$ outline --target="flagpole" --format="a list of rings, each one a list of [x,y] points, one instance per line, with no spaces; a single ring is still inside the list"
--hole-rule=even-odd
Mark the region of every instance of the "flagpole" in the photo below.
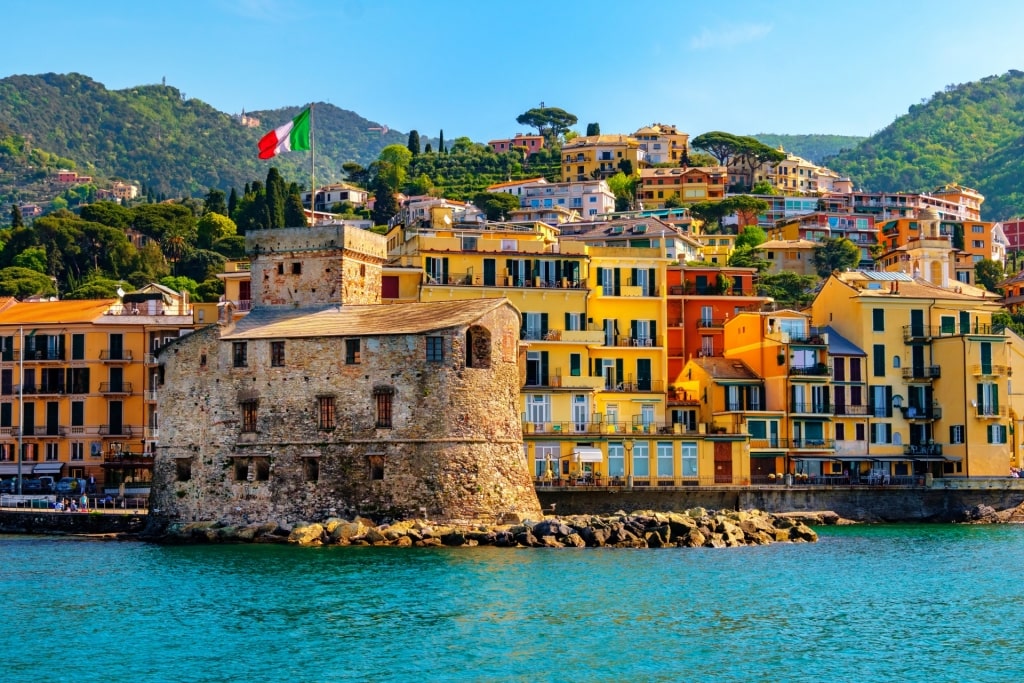
[[[310,110],[310,140],[311,162],[311,222],[314,227],[316,225],[315,210],[315,198],[316,194],[315,175],[315,152],[314,117],[314,103],[311,103],[309,108]]]

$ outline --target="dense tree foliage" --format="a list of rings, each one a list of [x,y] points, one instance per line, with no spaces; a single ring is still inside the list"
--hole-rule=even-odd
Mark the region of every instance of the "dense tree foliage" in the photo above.
[[[485,213],[488,220],[494,221],[506,219],[511,211],[517,210],[520,206],[518,198],[516,196],[506,193],[481,192],[476,195],[473,203]]]
[[[836,270],[843,270],[854,267],[860,262],[860,251],[856,244],[844,237],[838,238],[827,238],[815,247],[812,256],[812,262],[818,275],[824,278]]]
[[[983,287],[990,291],[997,292],[997,285],[1005,279],[1005,273],[1003,267],[999,262],[989,259],[982,259],[975,264],[975,280],[979,286]]]
[[[555,142],[573,126],[579,121],[576,116],[560,108],[540,106],[542,107],[532,108],[517,117],[516,121],[521,124],[537,128],[539,134],[545,137],[549,144]]]
[[[826,160],[829,167],[852,178],[867,191],[929,191],[950,183],[959,183],[976,189],[986,196],[983,214],[998,220],[1024,213],[1024,176],[1020,172],[1020,161],[1024,156],[1024,72],[1012,70],[1000,76],[991,76],[968,84],[950,85],[927,100],[911,106],[906,114],[853,149]]]
[[[817,164],[822,164],[824,160],[841,152],[855,148],[858,144],[866,139],[862,136],[854,136],[819,134],[793,135],[759,133],[751,136],[768,146],[774,148],[782,146],[785,151],[801,157]]]
[[[814,276],[802,275],[788,271],[784,271],[776,274],[762,275],[758,284],[759,295],[772,297],[779,306],[784,307],[801,308],[810,304],[815,294],[814,288],[818,281]]]

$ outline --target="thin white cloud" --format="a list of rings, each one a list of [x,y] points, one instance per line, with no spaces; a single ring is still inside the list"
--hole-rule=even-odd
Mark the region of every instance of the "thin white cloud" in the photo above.
[[[717,48],[733,47],[758,40],[772,31],[772,24],[741,24],[737,25],[720,27],[713,29],[706,27],[702,27],[699,33],[690,40],[690,50],[703,50]]]

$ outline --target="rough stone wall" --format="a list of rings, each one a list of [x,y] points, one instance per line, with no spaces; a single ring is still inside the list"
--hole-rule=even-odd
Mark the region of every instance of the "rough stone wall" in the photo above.
[[[340,225],[256,231],[246,234],[246,250],[251,256],[251,278],[252,300],[267,305],[290,305],[301,307],[322,303],[365,304],[380,303],[382,266],[386,258],[386,240],[383,236],[360,229]]]
[[[508,513],[535,518],[541,513],[523,452],[518,404],[518,312],[504,304],[474,322],[473,358],[486,358],[479,334],[485,331],[490,334],[490,367],[467,367],[466,327],[457,327],[434,333],[444,337],[444,363],[425,363],[426,342],[423,335],[389,335],[362,337],[360,364],[345,364],[344,337],[285,339],[285,367],[270,367],[270,340],[248,340],[248,367],[232,368],[232,343],[219,341],[220,328],[211,327],[176,342],[161,353],[165,381],[158,393],[162,432],[155,463],[151,500],[158,516],[171,521],[226,520],[234,523],[315,521],[346,513],[393,517],[426,516],[438,520],[492,522]],[[376,428],[376,389],[392,389],[393,429]],[[335,397],[336,427],[332,430],[318,429],[318,398],[322,395]],[[241,401],[257,401],[257,433],[242,433]],[[309,481],[308,459],[318,463],[319,481]],[[190,469],[191,479],[179,481],[182,468]],[[382,478],[374,479],[375,466],[383,464]],[[258,480],[264,464],[268,475],[265,481]]]

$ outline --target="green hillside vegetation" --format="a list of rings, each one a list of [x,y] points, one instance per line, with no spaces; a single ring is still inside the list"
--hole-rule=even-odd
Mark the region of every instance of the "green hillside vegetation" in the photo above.
[[[852,136],[821,134],[793,135],[763,133],[759,133],[751,136],[770,147],[777,148],[781,145],[785,151],[801,157],[820,165],[824,159],[834,156],[845,150],[852,149],[867,138],[861,136]]]
[[[188,99],[176,88],[153,84],[114,92],[82,74],[50,74],[35,76],[11,76],[0,80],[0,138],[22,140],[27,146],[20,153],[32,155],[37,147],[65,162],[60,164],[84,174],[137,181],[153,193],[171,197],[202,195],[210,187],[226,190],[243,185],[248,178],[264,176],[268,163],[257,158],[256,143],[263,134],[297,115],[301,107],[253,112],[262,122],[258,128],[245,128],[229,116],[196,99]],[[397,131],[380,132],[367,129],[380,125],[329,104],[316,104],[314,120],[317,178],[327,182],[341,177],[341,165],[348,160],[368,164],[387,144],[405,143],[405,136]],[[273,161],[287,177],[309,177],[309,154],[286,154]],[[0,195],[10,194],[13,180],[0,178]]]
[[[966,84],[948,86],[923,103],[910,106],[908,113],[856,147],[825,161],[829,167],[854,179],[857,186],[869,191],[928,191],[952,182],[975,188],[985,195],[984,216],[990,219],[1002,219],[1024,213],[1024,175],[1020,171],[1024,142],[1024,72],[1013,70]]]

